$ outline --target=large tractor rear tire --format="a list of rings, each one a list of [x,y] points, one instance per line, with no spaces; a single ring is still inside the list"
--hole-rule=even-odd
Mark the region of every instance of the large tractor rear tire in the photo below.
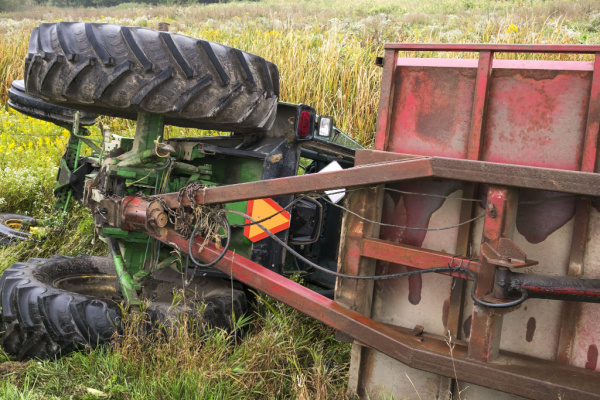
[[[0,279],[0,297],[1,313],[0,326],[1,344],[7,353],[17,356],[19,360],[38,358],[45,359],[65,355],[74,350],[93,348],[100,344],[109,342],[120,327],[121,310],[119,305],[122,301],[115,289],[116,277],[111,258],[86,256],[70,257],[55,256],[49,259],[31,259],[25,263],[15,263],[5,271]],[[203,324],[228,329],[232,328],[232,314],[238,317],[247,311],[247,301],[243,291],[213,285],[213,291],[205,291],[204,306],[202,317]],[[198,313],[201,308],[185,307],[172,307],[172,282],[152,281],[146,293],[156,300],[150,304],[146,312],[150,322],[172,323],[182,312]],[[169,302],[163,298],[169,285]],[[195,289],[202,293],[203,287],[200,283]]]
[[[42,24],[33,30],[25,63],[25,87],[28,94],[64,106],[136,120],[138,111],[164,115],[166,124],[243,133],[268,130],[274,119],[279,93],[279,79],[277,67],[261,57],[222,45],[182,35],[141,28],[105,24],[60,22]]]

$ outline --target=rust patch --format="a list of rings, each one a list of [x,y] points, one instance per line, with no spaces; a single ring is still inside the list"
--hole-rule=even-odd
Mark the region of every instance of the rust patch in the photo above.
[[[446,328],[447,327],[449,310],[450,306],[450,300],[448,299],[446,299],[443,304],[442,320],[444,328]]]
[[[275,163],[279,162],[282,158],[282,153],[281,153],[274,155],[270,157],[269,156],[269,161],[273,163]]]
[[[535,244],[542,242],[551,234],[557,230],[575,216],[576,197],[562,193],[529,189],[521,189],[519,193],[519,204],[517,213],[516,226],[519,233],[525,237],[528,242]]]
[[[408,193],[401,193],[390,191],[385,194],[382,218],[383,222],[396,225],[411,227],[424,228],[428,227],[432,214],[441,207],[445,199],[436,197],[423,196],[411,193],[423,193],[446,196],[462,188],[462,183],[458,181],[446,180],[441,181],[436,179],[426,178],[389,185],[390,189],[403,191]],[[427,231],[396,228],[383,226],[380,235],[380,239],[421,247],[426,235]],[[411,304],[416,305],[421,302],[422,278],[421,274],[408,277],[408,284],[409,290],[408,299]],[[384,290],[393,290],[394,284],[391,280],[381,282],[378,286]],[[403,267],[408,271],[414,270],[414,268],[389,263],[389,267],[391,271],[398,267]]]
[[[411,304],[415,305],[419,304],[421,300],[422,280],[422,275],[413,275],[408,277],[409,289],[408,299]],[[410,271],[416,270],[416,268],[407,267],[407,270]]]
[[[463,332],[465,339],[469,339],[470,337],[471,326],[472,320],[472,315],[469,315],[467,319],[464,321],[463,326]]]
[[[536,320],[534,317],[530,317],[527,323],[526,340],[528,342],[532,342],[536,328]]]
[[[585,368],[591,370],[596,370],[597,366],[598,354],[598,350],[597,346],[593,344],[589,346],[588,351],[587,357],[587,361],[585,365]]]

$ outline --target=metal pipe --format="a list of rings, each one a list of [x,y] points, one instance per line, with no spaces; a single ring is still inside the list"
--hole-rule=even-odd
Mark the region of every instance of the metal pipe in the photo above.
[[[530,298],[539,298],[557,300],[564,300],[581,302],[600,303],[600,279],[583,279],[575,277],[559,276],[551,276],[521,273],[515,273],[509,270],[498,270],[496,277],[496,284],[504,294],[510,294],[521,293],[521,289],[527,291]]]

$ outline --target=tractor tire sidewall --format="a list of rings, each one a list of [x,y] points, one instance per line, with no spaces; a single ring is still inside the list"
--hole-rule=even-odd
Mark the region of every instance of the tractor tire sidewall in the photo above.
[[[14,355],[20,360],[54,358],[82,349],[92,349],[101,344],[110,342],[121,327],[121,299],[114,290],[114,295],[99,297],[90,289],[83,285],[65,290],[61,288],[67,280],[82,277],[112,277],[110,286],[114,286],[117,281],[113,261],[108,257],[95,257],[89,256],[67,257],[55,256],[48,259],[31,259],[23,263],[15,263],[0,276],[0,343],[7,353]],[[248,303],[242,290],[228,288],[211,292],[204,300],[203,314],[193,306],[173,306],[172,302],[160,301],[152,302],[146,310],[148,323],[144,334],[155,328],[157,323],[164,327],[178,322],[182,314],[190,313],[201,318],[203,326],[210,326],[228,330],[236,328],[232,321],[248,311]]]
[[[272,124],[277,105],[279,92],[279,74],[276,66],[261,57],[222,45],[182,35],[136,27],[78,22],[43,23],[32,31],[25,65],[25,89],[27,94],[63,106],[119,117],[136,119],[139,112],[164,115],[166,124],[240,133],[266,131]]]
[[[14,229],[7,225],[7,221],[12,219],[16,219],[26,221],[32,221],[34,218],[24,215],[5,213],[0,213],[0,245],[9,245],[28,238],[30,234],[27,232],[23,232],[19,230]]]
[[[55,284],[61,280],[74,277],[95,275],[106,276],[114,276],[114,269],[108,258],[87,256],[71,257],[56,256],[49,259],[31,259],[24,263],[15,263],[5,271],[0,279],[0,296],[2,333],[2,345],[7,353],[17,356],[18,360],[33,359],[47,359],[67,354],[78,349],[93,348],[100,344],[110,341],[119,324],[120,311],[118,303],[109,299],[102,299],[60,289]]]

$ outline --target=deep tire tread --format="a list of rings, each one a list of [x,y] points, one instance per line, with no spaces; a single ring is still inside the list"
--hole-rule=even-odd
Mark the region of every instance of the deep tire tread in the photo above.
[[[172,38],[170,34],[164,32],[160,32],[160,37],[173,58],[179,66],[188,79],[194,77],[194,71],[185,60],[183,56],[179,51]]]
[[[142,50],[138,45],[129,27],[121,27],[121,33],[127,44],[137,60],[143,67],[147,71],[151,71],[154,66],[152,62],[148,59]]]
[[[107,273],[98,269],[93,262],[94,258],[87,256],[74,257],[53,257],[49,259],[32,258],[25,263],[16,263],[4,272],[0,281],[0,301],[2,308],[0,323],[3,331],[2,344],[7,352],[17,356],[19,360],[38,358],[43,359],[64,355],[77,349],[90,348],[110,340],[117,327],[116,321],[119,316],[118,305],[112,304],[110,308],[106,302],[75,293],[67,292],[54,286],[54,282],[60,279],[62,275],[69,276],[69,269],[77,274],[86,273]],[[93,302],[100,303],[100,307],[90,310],[87,320],[83,316],[88,305]]]
[[[114,266],[109,258],[84,256],[72,257],[55,256],[48,259],[33,258],[24,263],[16,263],[6,270],[0,278],[0,342],[7,353],[17,356],[19,360],[52,358],[61,356],[76,350],[94,348],[99,345],[110,342],[120,327],[120,307],[113,301],[68,291],[56,286],[56,282],[62,281],[66,278],[97,274],[102,275],[110,274],[114,276]],[[203,325],[227,329],[235,329],[233,317],[237,318],[247,311],[248,307],[245,293],[241,290],[231,288],[226,285],[219,291],[214,289],[212,297],[205,298],[206,310],[202,317]],[[199,314],[196,308],[188,306],[180,306],[173,308],[170,302],[152,302],[146,312],[152,322],[159,322],[164,326],[172,321],[177,321],[181,313]],[[147,328],[151,329],[156,325],[149,323]]]
[[[129,61],[126,61],[120,65],[116,68],[99,83],[93,94],[92,99],[95,100],[99,100],[107,88],[114,84],[116,80],[120,78],[123,74],[133,69],[134,64]]]
[[[253,76],[247,61],[242,51],[238,49],[233,50],[237,57],[238,61],[240,64],[247,80],[252,86],[252,88],[256,88],[256,83]]]
[[[65,56],[68,60],[72,62],[76,62],[78,58],[76,53],[75,53],[70,49],[65,37],[65,33],[63,27],[63,23],[59,21],[56,25],[56,32],[59,44]]]
[[[279,75],[275,65],[257,56],[219,44],[168,32],[155,31],[144,28],[82,22],[43,23],[32,32],[26,60],[26,93],[66,107],[118,117],[137,119],[139,111],[164,115],[165,124],[204,129],[242,133],[251,133],[268,130],[274,120],[275,106],[279,92]]]
[[[213,79],[212,76],[209,75],[204,77],[194,86],[185,93],[181,95],[173,107],[174,110],[179,110],[182,112],[194,97],[200,93],[203,89],[211,83]]]
[[[61,93],[65,97],[72,84],[85,69],[94,65],[96,61],[96,58],[92,56],[88,56],[80,62],[78,64],[71,72],[69,76],[65,80],[61,92]]]
[[[99,42],[97,38],[93,28],[93,24],[85,23],[85,29],[86,35],[95,53],[101,61],[105,66],[110,66],[114,65],[114,59]]]
[[[266,61],[262,58],[260,58],[261,67],[262,67],[265,78],[266,83],[268,88],[267,93],[267,98],[271,98],[274,94],[275,92],[272,80],[270,71]]]
[[[227,86],[230,82],[230,78],[229,76],[216,56],[214,51],[210,42],[201,40],[199,42],[208,57],[214,68],[217,72],[221,80],[223,86]]]
[[[173,72],[170,67],[165,69],[151,81],[147,83],[138,91],[133,99],[130,104],[138,105],[154,90],[162,84],[173,76]]]
[[[44,84],[48,75],[54,67],[59,65],[64,62],[64,56],[61,54],[56,54],[48,61],[41,72],[38,77],[37,86],[37,91],[41,91]]]
[[[209,117],[213,117],[217,116],[238,96],[242,93],[243,87],[242,83],[237,85],[237,86],[224,96],[218,100],[217,104],[214,109],[210,111]]]

